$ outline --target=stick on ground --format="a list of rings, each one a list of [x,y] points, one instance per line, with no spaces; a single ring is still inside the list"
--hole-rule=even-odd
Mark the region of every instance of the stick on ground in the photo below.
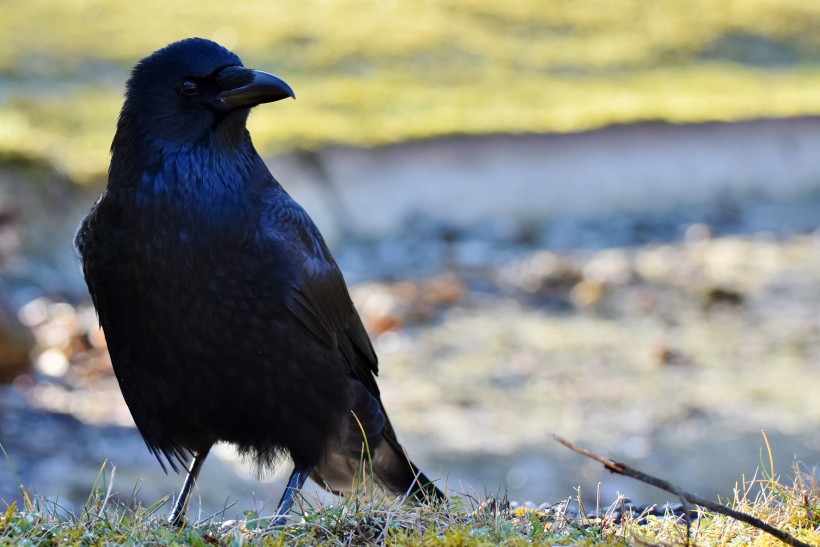
[[[626,465],[604,457],[578,446],[557,435],[552,434],[553,438],[559,443],[576,452],[601,463],[605,468],[614,473],[630,477],[671,493],[679,497],[685,506],[687,501],[713,511],[743,522],[768,533],[789,545],[800,547],[810,547],[809,545],[751,515],[729,508],[697,495],[688,492],[664,480],[643,473]],[[689,534],[688,525],[688,509],[687,512],[687,538]]]

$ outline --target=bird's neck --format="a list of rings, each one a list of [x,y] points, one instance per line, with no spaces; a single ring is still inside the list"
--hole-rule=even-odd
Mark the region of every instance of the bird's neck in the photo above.
[[[228,213],[232,207],[241,206],[255,189],[247,187],[256,179],[253,175],[256,152],[252,147],[242,147],[229,150],[198,144],[155,143],[154,161],[139,174],[136,191],[138,205],[153,207],[163,205],[174,208],[195,209],[211,215],[218,214],[222,211]]]
[[[109,180],[109,188],[117,181],[129,181],[119,187],[121,198],[131,211],[133,224],[149,233],[159,225],[166,226],[183,234],[199,234],[203,240],[218,234],[218,238],[227,241],[246,236],[255,221],[253,217],[255,206],[270,178],[263,162],[249,142],[244,146],[228,149],[196,143],[190,144],[152,142],[147,157],[139,158],[119,157],[114,152]],[[137,171],[128,170],[140,166]]]

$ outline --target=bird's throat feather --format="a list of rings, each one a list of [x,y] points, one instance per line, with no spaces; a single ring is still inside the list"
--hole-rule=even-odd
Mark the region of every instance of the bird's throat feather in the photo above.
[[[133,192],[125,192],[124,199],[133,201],[135,227],[145,242],[153,241],[154,252],[160,251],[159,246],[173,253],[176,247],[196,249],[198,242],[211,248],[222,246],[235,246],[249,237],[258,221],[254,203],[264,190],[265,176],[254,173],[255,166],[262,160],[254,161],[255,150],[241,150],[228,153],[208,147],[188,145],[155,144],[155,156],[159,162],[133,175],[137,182]]]

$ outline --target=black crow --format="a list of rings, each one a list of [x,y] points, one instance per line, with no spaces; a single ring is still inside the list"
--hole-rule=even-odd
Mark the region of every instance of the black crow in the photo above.
[[[131,72],[113,143],[107,188],[79,227],[74,243],[103,329],[122,394],[147,445],[164,466],[189,471],[169,521],[181,524],[193,483],[213,443],[228,442],[266,471],[283,456],[290,456],[295,466],[277,511],[279,523],[291,507],[292,497],[308,476],[336,493],[346,493],[371,478],[386,492],[422,500],[444,500],[444,495],[406,456],[387,417],[375,379],[378,361],[337,266],[314,222],[271,175],[252,143],[245,122],[253,106],[295,96],[290,86],[276,76],[244,67],[238,56],[213,42],[195,37],[171,44],[140,61]]]

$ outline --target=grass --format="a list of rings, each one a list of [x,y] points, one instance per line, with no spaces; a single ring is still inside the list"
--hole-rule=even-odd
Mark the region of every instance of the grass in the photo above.
[[[352,496],[331,505],[313,504],[301,497],[303,517],[286,526],[273,529],[266,528],[270,521],[253,510],[246,510],[242,521],[223,521],[224,514],[210,516],[177,529],[165,524],[163,506],[170,496],[147,508],[136,504],[137,489],[124,501],[112,501],[114,472],[107,473],[105,464],[88,500],[78,515],[65,509],[58,503],[30,494],[21,486],[22,506],[12,503],[0,517],[0,545],[76,545],[135,544],[207,546],[276,545],[424,545],[446,546],[555,544],[560,545],[674,545],[686,542],[686,524],[674,518],[627,516],[616,523],[606,511],[601,519],[589,516],[581,504],[580,518],[569,518],[563,510],[574,500],[570,499],[547,509],[537,509],[520,506],[510,509],[494,499],[479,502],[474,496],[452,495],[447,505],[416,507],[399,504],[397,500],[364,501]],[[785,485],[776,477],[741,482],[729,506],[755,516],[807,543],[820,545],[820,485],[811,473],[795,465],[795,479],[791,485]],[[777,541],[761,531],[718,514],[703,511],[691,526],[691,540],[697,545],[777,545]]]
[[[279,73],[295,87],[299,101],[262,108],[251,119],[251,131],[263,152],[310,149],[336,143],[366,146],[441,135],[510,132],[578,131],[610,124],[655,120],[690,122],[820,113],[820,3],[793,0],[548,0],[492,1],[306,0],[297,4],[249,0],[228,9],[218,0],[185,1],[7,0],[0,4],[0,33],[5,37],[0,52],[0,158],[46,160],[77,180],[93,180],[104,172],[127,69],[139,58],[169,42],[192,34],[215,39],[240,53],[247,64]]]

